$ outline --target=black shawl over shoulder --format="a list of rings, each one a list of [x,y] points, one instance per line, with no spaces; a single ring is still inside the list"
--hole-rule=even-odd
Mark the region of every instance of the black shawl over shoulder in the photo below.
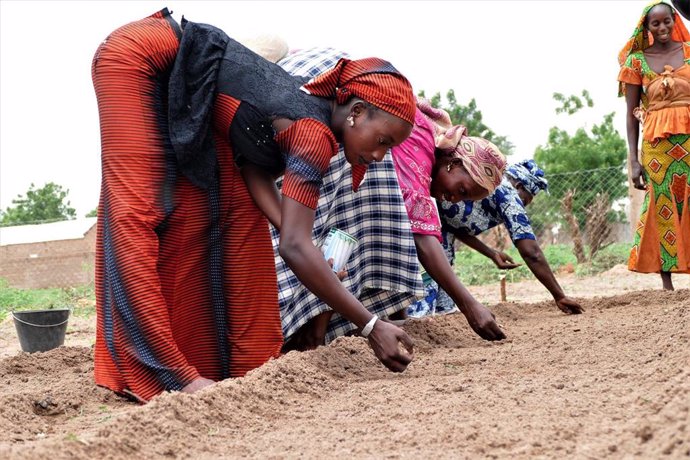
[[[216,181],[218,165],[212,130],[212,113],[216,94],[220,92],[242,101],[236,117],[239,124],[229,131],[237,165],[248,161],[273,171],[284,168],[283,159],[273,138],[271,121],[276,118],[300,119],[313,118],[329,126],[330,122],[330,106],[327,100],[309,95],[300,89],[306,79],[292,76],[277,65],[268,61],[229,37],[221,30],[213,26],[190,22],[182,19],[183,36],[171,74],[169,86],[169,123],[170,137],[181,171],[197,186],[206,189]]]

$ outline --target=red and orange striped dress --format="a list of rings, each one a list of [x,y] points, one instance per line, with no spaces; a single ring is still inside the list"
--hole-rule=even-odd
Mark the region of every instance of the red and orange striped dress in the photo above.
[[[167,105],[168,80],[180,42],[181,29],[166,10],[116,29],[99,47],[93,61],[92,76],[98,102],[102,144],[102,184],[99,209],[96,270],[97,332],[95,351],[95,382],[118,392],[129,392],[146,401],[165,390],[179,390],[199,376],[215,380],[240,376],[279,354],[282,342],[274,260],[268,223],[250,196],[233,159],[233,152],[228,137],[229,127],[241,102],[221,92],[214,105],[213,120],[219,178],[208,190],[196,186],[179,170],[168,134]],[[283,152],[294,154],[298,161],[288,161],[282,193],[314,209],[318,200],[318,182],[304,174],[304,170],[323,175],[338,144],[328,126],[311,118],[298,120],[274,138]]]

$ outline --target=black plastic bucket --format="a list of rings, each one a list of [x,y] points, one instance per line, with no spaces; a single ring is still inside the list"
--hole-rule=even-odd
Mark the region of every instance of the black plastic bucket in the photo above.
[[[16,330],[22,350],[29,353],[36,352],[47,351],[58,347],[64,344],[67,324],[70,313],[70,309],[53,309],[49,310],[37,310],[13,311],[12,313]]]

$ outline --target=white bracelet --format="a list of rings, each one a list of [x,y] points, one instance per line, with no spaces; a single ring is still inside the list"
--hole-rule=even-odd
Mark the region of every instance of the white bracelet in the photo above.
[[[375,314],[362,329],[360,334],[365,338],[369,336],[369,335],[372,331],[376,322],[378,321],[378,318]]]

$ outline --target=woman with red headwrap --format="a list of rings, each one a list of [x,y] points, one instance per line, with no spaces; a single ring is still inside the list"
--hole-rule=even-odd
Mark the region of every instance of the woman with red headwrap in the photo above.
[[[358,186],[370,161],[379,161],[389,148],[399,144],[410,134],[416,106],[410,84],[390,63],[376,58],[340,61],[335,68],[311,81],[296,79],[244,47],[215,27],[183,20],[180,26],[166,9],[115,30],[99,47],[93,59],[92,75],[98,101],[102,140],[102,184],[99,211],[96,272],[97,308],[97,335],[95,351],[95,383],[146,401],[165,390],[195,391],[219,380],[240,375],[279,355],[282,343],[275,268],[267,218],[281,230],[280,252],[302,282],[331,307],[358,326],[383,364],[393,371],[403,371],[412,359],[412,343],[407,334],[392,324],[377,321],[341,284],[311,240],[311,230],[322,176],[341,143]],[[275,189],[274,177],[284,173],[282,198]]]
[[[632,181],[635,188],[646,190],[640,221],[637,227],[628,265],[630,270],[645,273],[660,273],[663,289],[673,290],[672,273],[690,273],[690,35],[681,18],[669,4],[657,0],[646,6],[633,34],[619,54],[619,96],[625,96],[627,105],[627,132]],[[638,153],[640,122],[642,127],[641,157]]]

